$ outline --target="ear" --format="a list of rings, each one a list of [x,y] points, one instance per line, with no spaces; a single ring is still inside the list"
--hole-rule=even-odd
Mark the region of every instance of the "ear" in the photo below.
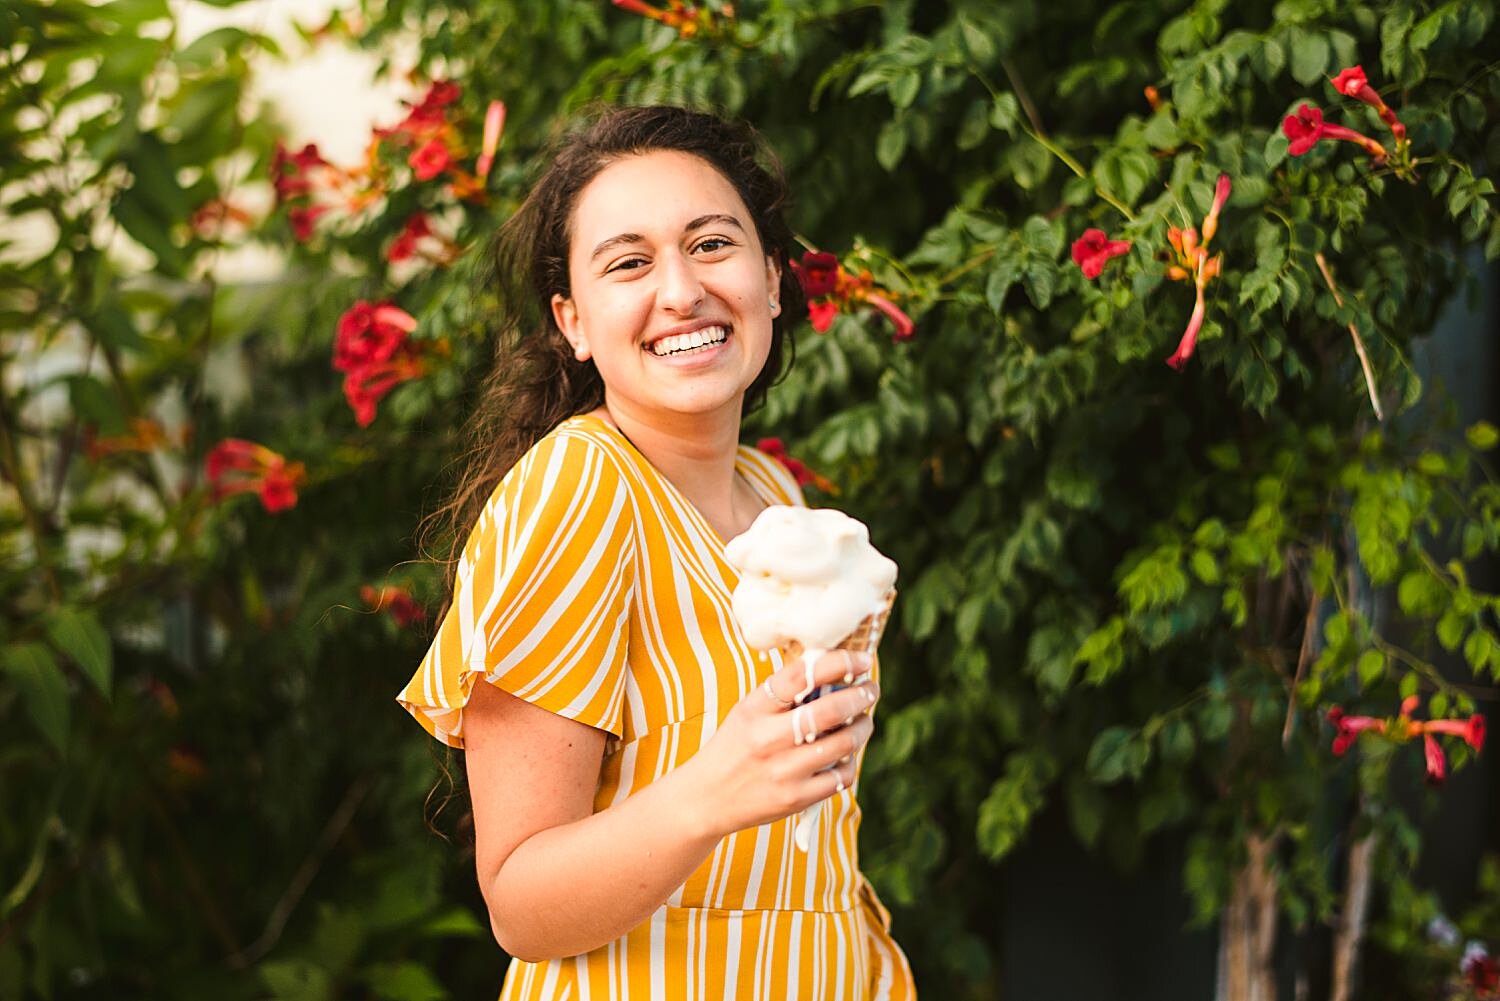
[[[550,302],[554,321],[565,338],[573,347],[575,358],[581,362],[588,360],[591,355],[586,336],[579,321],[577,309],[572,299],[555,293]]]
[[[773,318],[780,315],[782,308],[780,301],[780,285],[782,269],[775,256],[767,254],[765,258],[769,299],[776,303],[770,312]]]

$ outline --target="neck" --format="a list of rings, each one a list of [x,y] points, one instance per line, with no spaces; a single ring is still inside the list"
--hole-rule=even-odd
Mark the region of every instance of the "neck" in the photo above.
[[[594,413],[610,422],[624,434],[644,457],[682,493],[725,540],[740,533],[753,518],[759,503],[748,486],[737,482],[736,467],[742,400],[738,400],[716,412],[697,414],[640,414],[627,402],[611,397],[606,390],[606,403]]]

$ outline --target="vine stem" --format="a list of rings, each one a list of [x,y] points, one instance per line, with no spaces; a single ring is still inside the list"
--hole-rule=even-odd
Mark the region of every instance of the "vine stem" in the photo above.
[[[1355,324],[1351,319],[1347,325],[1360,361],[1369,396],[1377,420],[1383,422],[1385,417],[1379,398],[1372,367],[1362,338]],[[1343,299],[1334,281],[1324,255],[1320,251],[1315,253],[1314,257],[1324,280],[1331,292],[1337,306],[1343,308]]]
[[[1090,179],[1087,170],[1074,158],[1051,139],[1042,123],[1039,112],[1018,73],[1009,59],[1003,57],[1000,62],[1009,83],[1031,126],[1022,128],[1025,133],[1065,165],[1079,178]],[[1135,215],[1129,207],[1095,182],[1094,187],[1095,194],[1120,212],[1129,221],[1134,221]],[[970,65],[970,69],[991,93],[992,97],[999,96],[994,87],[977,68]]]
[[[1296,670],[1290,686],[1287,711],[1282,732],[1282,742],[1284,750],[1290,746],[1296,720],[1297,690],[1305,676],[1311,657],[1321,597],[1312,586],[1309,578],[1308,607]]]

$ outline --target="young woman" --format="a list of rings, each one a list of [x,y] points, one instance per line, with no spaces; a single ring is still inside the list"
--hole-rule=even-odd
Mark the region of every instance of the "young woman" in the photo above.
[[[736,574],[722,550],[768,504],[805,504],[793,477],[763,453],[739,444],[741,420],[778,374],[787,326],[802,313],[800,287],[787,265],[791,236],[781,215],[786,193],[778,168],[760,166],[758,137],[749,127],[675,107],[609,111],[567,141],[500,236],[498,263],[511,313],[477,418],[466,472],[445,512],[469,536],[450,578],[453,595],[429,652],[398,699],[435,738],[464,751],[473,810],[478,878],[498,944],[513,957],[501,999],[850,999],[915,997],[908,965],[889,933],[889,916],[858,869],[855,782],[879,690],[873,679],[811,703],[819,738],[798,746],[790,717],[793,696],[806,685],[801,666],[748,648],[729,610]],[[794,847],[791,817],[827,799],[809,852]],[[846,654],[831,654],[815,665],[819,682],[839,681],[850,669]]]

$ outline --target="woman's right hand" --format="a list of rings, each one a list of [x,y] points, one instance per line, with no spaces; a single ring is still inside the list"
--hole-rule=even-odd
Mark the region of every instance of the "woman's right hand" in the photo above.
[[[691,761],[697,800],[692,806],[704,831],[717,837],[784,818],[853,785],[858,755],[872,734],[874,722],[868,714],[880,698],[878,685],[871,679],[829,693],[800,706],[792,704],[796,696],[808,688],[807,671],[800,658],[787,664],[733,707],[711,739]],[[814,664],[812,681],[818,685],[841,683],[870,672],[871,655],[837,650],[824,653]]]

